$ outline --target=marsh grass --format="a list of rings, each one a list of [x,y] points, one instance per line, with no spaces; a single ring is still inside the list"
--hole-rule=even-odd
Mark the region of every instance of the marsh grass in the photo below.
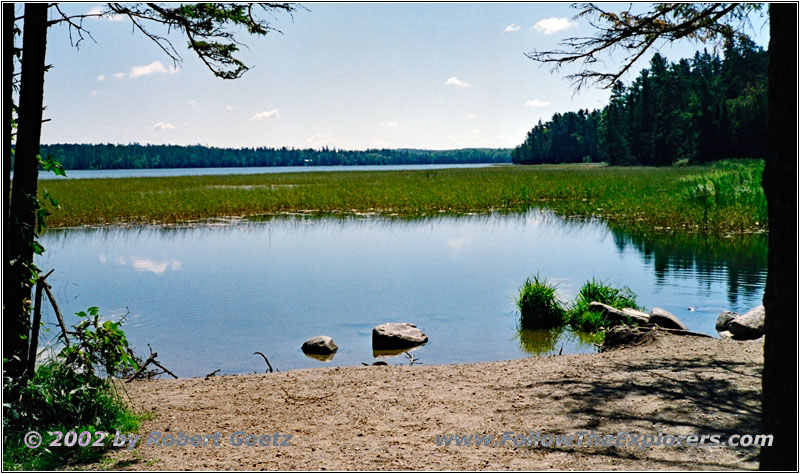
[[[550,329],[563,326],[565,312],[561,303],[556,294],[556,287],[545,280],[539,280],[538,274],[532,279],[528,278],[520,289],[517,304],[521,317],[521,328],[526,329]]]
[[[760,184],[763,161],[748,160],[724,162],[709,166],[657,168],[600,166],[591,164],[520,166],[496,166],[480,168],[400,171],[363,171],[151,178],[52,180],[40,182],[40,192],[49,191],[62,206],[47,219],[50,227],[86,225],[154,223],[179,223],[207,218],[251,216],[287,213],[371,213],[411,217],[432,215],[523,211],[535,207],[551,209],[564,217],[602,217],[629,230],[687,231],[724,234],[766,230],[766,206]],[[714,194],[694,191],[713,182]]]

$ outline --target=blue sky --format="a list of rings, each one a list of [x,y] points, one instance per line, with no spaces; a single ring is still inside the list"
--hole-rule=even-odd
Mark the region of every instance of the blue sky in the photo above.
[[[43,143],[138,143],[197,144],[226,147],[280,146],[358,149],[378,147],[443,149],[469,147],[512,147],[522,142],[528,130],[540,119],[547,120],[553,113],[604,106],[610,92],[589,87],[576,94],[564,75],[572,70],[566,68],[557,73],[524,57],[526,51],[551,49],[566,37],[593,34],[585,20],[572,20],[576,11],[567,4],[478,3],[410,4],[406,3],[354,4],[311,3],[291,16],[277,12],[271,25],[284,32],[259,38],[243,36],[239,39],[250,47],[240,57],[253,68],[238,80],[226,81],[214,77],[192,53],[181,46],[185,43],[177,33],[171,36],[185,60],[176,67],[156,45],[134,30],[126,19],[87,19],[84,24],[97,42],[85,39],[78,50],[71,45],[65,26],[50,30],[47,59],[54,68],[47,74],[45,86],[46,117],[52,119],[43,126]],[[684,42],[663,46],[659,51],[671,60],[689,56],[704,45]],[[768,29],[762,18],[754,18],[752,34],[757,43],[766,47]],[[76,12],[90,12],[99,4],[72,4],[64,7]],[[647,64],[647,58],[636,65],[633,76]],[[617,66],[613,56],[607,63],[608,70]],[[608,8],[618,11],[627,4],[616,4]]]

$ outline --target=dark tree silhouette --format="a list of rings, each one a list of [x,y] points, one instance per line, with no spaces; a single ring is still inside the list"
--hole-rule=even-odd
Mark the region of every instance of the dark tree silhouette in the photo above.
[[[768,275],[764,298],[766,314],[765,358],[762,384],[763,388],[762,433],[775,435],[773,446],[761,448],[760,467],[765,470],[797,470],[797,250],[797,5],[793,3],[774,3],[769,5],[770,36],[769,55],[769,84],[768,89],[770,152],[766,160],[763,183],[768,205],[769,225]],[[704,41],[745,36],[744,31],[750,13],[762,7],[756,4],[714,3],[692,4],[655,4],[647,13],[635,14],[630,9],[619,14],[608,12],[592,4],[581,4],[578,17],[588,18],[599,33],[592,37],[565,39],[562,50],[529,53],[530,59],[559,66],[570,63],[583,64],[580,72],[568,76],[578,89],[590,82],[611,87],[649,49],[660,41],[671,41],[688,38]],[[621,67],[611,73],[591,69],[601,54],[622,48],[627,54]]]

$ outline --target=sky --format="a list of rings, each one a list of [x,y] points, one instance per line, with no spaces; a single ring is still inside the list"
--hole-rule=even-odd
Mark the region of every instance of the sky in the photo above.
[[[276,12],[270,24],[282,32],[254,38],[241,33],[237,38],[248,46],[239,56],[252,69],[236,80],[217,79],[184,45],[186,41],[175,31],[169,35],[185,60],[177,64],[123,18],[85,19],[84,26],[93,36],[73,47],[66,26],[50,28],[46,58],[53,67],[45,78],[45,119],[42,143],[112,143],[197,144],[221,147],[333,147],[343,149],[390,148],[449,149],[471,147],[515,147],[539,120],[546,121],[555,113],[600,108],[607,103],[610,91],[592,86],[577,92],[563,76],[577,69],[564,68],[556,72],[525,57],[526,51],[554,49],[566,37],[591,35],[593,31],[585,19],[573,19],[576,12],[568,3],[343,3],[309,3],[292,15]],[[684,41],[659,48],[670,61],[691,56],[705,45]],[[758,44],[766,48],[769,30],[763,18],[754,18],[751,35]],[[69,4],[63,8],[76,13],[96,12],[101,4]],[[631,80],[650,61],[647,54],[624,79]],[[608,57],[605,66],[612,71],[623,56]],[[627,3],[608,6],[613,12],[627,7]]]

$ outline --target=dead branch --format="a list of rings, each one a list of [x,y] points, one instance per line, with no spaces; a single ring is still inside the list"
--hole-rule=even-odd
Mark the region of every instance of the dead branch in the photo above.
[[[264,373],[271,373],[273,372],[273,368],[265,355],[261,352],[256,351],[255,353],[254,351],[254,355],[260,355],[265,361],[268,367],[268,371]]]
[[[178,379],[179,377],[161,365],[158,361],[154,360],[151,362],[156,366],[160,368],[165,372],[162,373],[166,373],[172,376],[173,378]]]
[[[132,381],[138,377],[145,369],[148,365],[154,361],[157,356],[157,353],[151,353],[147,360],[145,362],[133,376],[126,380],[126,384]]]
[[[68,336],[68,331],[65,324],[64,319],[61,313],[54,297],[51,291],[51,288],[49,284],[45,282],[45,284],[43,288],[52,306],[62,331],[62,336],[66,345],[69,346],[70,344]]]
[[[210,373],[205,376],[204,380],[208,380],[212,377],[216,376],[217,373],[220,372],[221,369],[217,369]]]

